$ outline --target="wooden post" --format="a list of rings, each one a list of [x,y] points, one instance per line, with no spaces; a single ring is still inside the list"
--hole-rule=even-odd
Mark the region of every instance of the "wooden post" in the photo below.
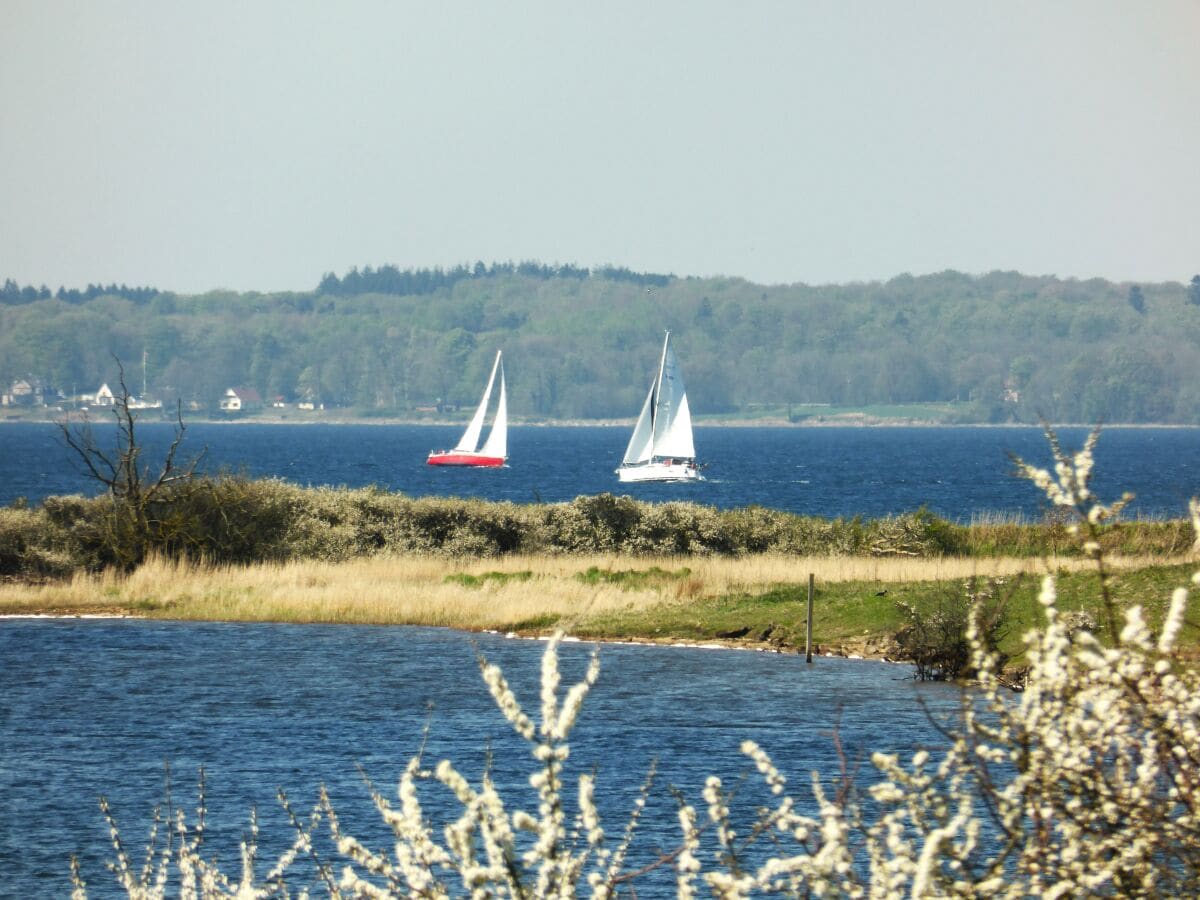
[[[807,610],[806,641],[806,663],[811,664],[813,660],[812,649],[813,616],[814,596],[814,574],[809,572]]]

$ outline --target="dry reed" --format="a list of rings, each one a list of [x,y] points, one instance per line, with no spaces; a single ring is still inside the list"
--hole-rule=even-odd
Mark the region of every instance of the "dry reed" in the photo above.
[[[769,554],[743,557],[666,557],[634,558],[612,555],[556,555],[510,556],[485,560],[423,556],[364,557],[344,562],[301,561],[234,566],[209,566],[155,557],[125,577],[109,571],[97,574],[78,573],[68,582],[45,584],[11,583],[0,585],[0,614],[81,614],[109,612],[149,617],[199,620],[319,622],[426,625],[499,630],[556,622],[582,622],[592,615],[645,610],[662,604],[683,605],[699,600],[729,595],[758,595],[781,585],[805,583],[811,572],[821,584],[863,581],[886,584],[959,580],[970,577],[1049,572],[1043,560],[1003,558],[934,558],[795,557]],[[580,577],[590,569],[608,573],[664,573],[668,576],[589,583]],[[1161,558],[1131,558],[1115,563],[1125,569],[1170,562]],[[1058,560],[1058,570],[1079,569],[1086,560]],[[456,576],[475,576],[478,583],[470,584]]]

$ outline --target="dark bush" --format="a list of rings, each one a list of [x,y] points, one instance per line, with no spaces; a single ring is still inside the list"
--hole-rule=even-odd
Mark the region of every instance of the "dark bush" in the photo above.
[[[49,497],[36,509],[0,509],[0,576],[35,577],[81,569],[128,568],[131,559],[150,554],[228,564],[311,559],[336,561],[377,554],[438,554],[488,557],[516,553],[584,553],[664,555],[781,553],[799,555],[1038,555],[1047,541],[1030,537],[1045,525],[963,526],[944,521],[926,510],[874,521],[807,517],[755,507],[727,510],[686,502],[651,503],[611,494],[578,497],[567,503],[518,505],[513,503],[449,498],[411,498],[379,489],[305,488],[283,482],[227,475],[191,478],[164,487],[131,518],[118,497]],[[1122,526],[1102,539],[1145,553],[1179,551],[1187,539],[1190,523],[1140,522]]]
[[[48,536],[50,529],[49,519],[43,510],[33,510],[23,507],[0,508],[0,578],[12,578],[35,579],[61,577],[69,574],[73,567],[72,560],[51,542],[40,539]]]
[[[967,633],[971,613],[974,608],[980,636],[988,650],[998,654],[998,645],[1006,634],[1006,608],[1007,594],[1000,593],[1000,581],[978,583],[973,578],[965,590],[952,585],[946,585],[936,597],[919,608],[902,601],[896,603],[907,622],[894,636],[899,658],[913,663],[917,680],[955,680],[974,676],[972,655]]]
[[[966,528],[949,523],[923,507],[912,513],[872,521],[869,537],[870,551],[873,555],[902,555],[918,557],[927,557],[958,554],[967,549]]]
[[[296,489],[275,480],[256,481],[238,476],[223,476],[218,478],[199,478],[175,488],[151,507],[149,542],[153,552],[170,557],[236,564],[290,558],[289,531],[299,504],[294,502]]]

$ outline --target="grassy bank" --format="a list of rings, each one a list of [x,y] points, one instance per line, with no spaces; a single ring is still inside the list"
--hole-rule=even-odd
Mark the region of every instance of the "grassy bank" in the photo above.
[[[0,585],[0,614],[123,614],[159,619],[425,625],[544,634],[560,626],[576,636],[609,640],[714,641],[792,651],[803,650],[808,574],[816,578],[814,639],[823,652],[887,655],[891,635],[904,623],[898,601],[928,610],[965,592],[968,580],[991,580],[1008,600],[1009,626],[1001,650],[1019,657],[1021,633],[1041,620],[1035,592],[1048,564],[1032,558],[899,558],[758,556],[742,557],[629,557],[610,555],[515,555],[495,560],[425,556],[359,558],[347,562],[303,561],[218,567],[155,558],[130,573],[79,573],[67,581],[40,584],[15,582]],[[1152,624],[1158,622],[1173,587],[1188,581],[1192,569],[1181,559],[1139,557],[1111,560],[1117,571],[1113,586],[1118,605],[1142,603]],[[1060,559],[1057,565],[1061,609],[1082,610],[1102,622],[1096,598],[1096,577],[1086,560]],[[1181,640],[1186,647],[1200,646],[1198,629],[1186,626]]]
[[[449,498],[413,498],[376,489],[305,488],[279,481],[225,476],[181,479],[149,494],[49,497],[40,506],[0,508],[0,613],[114,613],[174,619],[428,625],[543,633],[559,626],[580,637],[735,642],[793,651],[804,646],[808,576],[815,575],[818,591],[813,639],[825,651],[887,656],[894,636],[917,613],[938,615],[973,586],[1001,599],[1007,612],[999,649],[1019,658],[1019,635],[1041,622],[1034,598],[1036,575],[1063,571],[1063,609],[1071,610],[1075,592],[1082,620],[1102,635],[1108,616],[1089,606],[1098,595],[1080,540],[1057,515],[1038,522],[993,517],[963,525],[922,510],[880,519],[826,519],[755,507],[725,510],[686,502],[651,503],[605,493],[547,505]],[[1106,524],[1089,524],[1087,542],[1121,572],[1114,587],[1117,605],[1143,602],[1153,623],[1172,587],[1188,576],[1177,568],[1193,549],[1193,523],[1183,520]]]

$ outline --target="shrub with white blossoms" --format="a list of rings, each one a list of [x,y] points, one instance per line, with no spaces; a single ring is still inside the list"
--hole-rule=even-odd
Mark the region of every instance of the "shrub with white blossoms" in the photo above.
[[[419,756],[410,761],[400,781],[398,810],[376,793],[375,802],[397,839],[392,857],[371,850],[341,830],[333,818],[337,850],[351,861],[343,869],[339,885],[342,895],[357,897],[423,896],[442,897],[458,893],[474,896],[574,896],[584,878],[596,896],[605,896],[620,868],[626,844],[614,852],[607,847],[594,802],[592,777],[583,774],[578,783],[579,827],[585,839],[569,833],[563,795],[562,770],[569,753],[567,740],[585,697],[599,676],[599,658],[594,653],[584,678],[559,699],[558,634],[549,643],[543,657],[541,677],[541,721],[537,726],[525,713],[498,666],[479,659],[483,679],[501,711],[518,736],[529,744],[538,766],[529,780],[540,798],[537,813],[508,809],[486,772],[477,788],[445,759],[428,771]],[[435,779],[451,791],[462,807],[461,816],[436,835],[418,799],[417,783]]]
[[[707,779],[699,809],[679,796],[680,844],[658,862],[674,869],[677,896],[741,897],[757,893],[831,897],[987,897],[1200,896],[1200,678],[1175,649],[1187,608],[1188,590],[1176,589],[1159,633],[1152,633],[1139,606],[1121,610],[1110,595],[1098,535],[1125,503],[1103,507],[1090,492],[1094,432],[1080,452],[1068,457],[1051,433],[1055,473],[1017,463],[1051,500],[1076,516],[1076,532],[1097,562],[1109,632],[1107,644],[1058,613],[1054,579],[1046,577],[1040,594],[1046,625],[1024,637],[1029,671],[1023,692],[1016,695],[1000,683],[997,658],[986,650],[974,618],[967,630],[980,683],[965,695],[961,722],[946,734],[949,746],[938,757],[922,750],[907,760],[879,752],[871,759],[881,778],[864,788],[845,776],[825,782],[813,772],[811,796],[798,801],[764,749],[747,740],[741,747],[760,777],[770,802],[746,823],[734,822],[728,790],[717,776]],[[616,847],[610,847],[595,806],[593,776],[578,776],[576,814],[566,813],[564,775],[569,735],[585,697],[600,673],[595,654],[584,677],[559,700],[559,635],[548,643],[542,661],[540,723],[528,717],[499,668],[481,659],[482,677],[506,720],[533,751],[537,811],[510,809],[486,773],[475,786],[447,760],[427,769],[420,755],[409,763],[400,781],[398,807],[376,792],[375,804],[395,837],[391,851],[373,850],[343,830],[326,796],[305,822],[291,814],[297,839],[262,882],[255,883],[253,843],[244,849],[242,878],[228,879],[202,861],[197,851],[203,821],[189,828],[181,814],[174,824],[180,897],[287,897],[284,873],[298,856],[309,856],[332,897],[594,897],[633,896],[639,882],[624,864],[650,784],[646,785]],[[110,817],[117,856],[113,869],[131,897],[164,897],[167,857],[152,857],[136,876]],[[462,813],[436,834],[417,796],[421,782],[438,782],[456,798]],[[311,841],[321,820],[328,819],[341,871],[315,858]],[[1200,503],[1190,507],[1200,550]],[[87,896],[77,872],[75,897]]]

